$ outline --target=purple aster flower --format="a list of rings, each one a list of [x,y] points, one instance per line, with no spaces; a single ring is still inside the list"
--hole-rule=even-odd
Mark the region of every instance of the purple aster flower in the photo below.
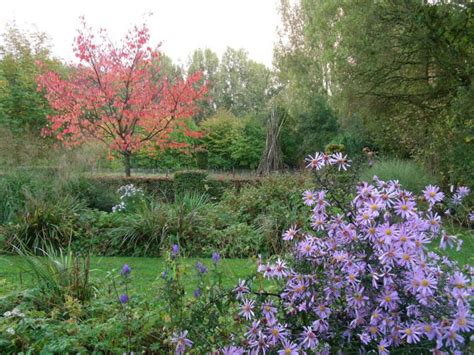
[[[415,214],[414,209],[416,205],[416,203],[412,200],[400,199],[394,204],[395,213],[403,218],[408,218],[413,215]]]
[[[128,264],[124,264],[121,270],[121,274],[122,276],[127,277],[130,275],[131,271],[131,269],[129,265]]]
[[[245,336],[250,340],[255,340],[258,334],[261,333],[260,326],[260,321],[253,321],[247,332],[246,331]]]
[[[180,252],[180,248],[179,245],[175,244],[174,244],[171,249],[171,256],[173,259],[177,257],[178,256]]]
[[[242,305],[241,306],[241,311],[238,313],[242,316],[247,320],[249,320],[255,316],[254,311],[253,311],[255,307],[255,301],[250,299],[245,299],[247,300],[244,300]]]
[[[283,240],[288,241],[289,241],[293,240],[296,235],[297,234],[299,230],[295,227],[297,226],[292,226],[290,229],[286,230],[283,234]]]
[[[249,353],[254,354],[266,354],[270,344],[269,344],[267,336],[261,332],[259,333],[258,333],[256,338],[250,342],[250,346],[253,350],[253,351]]]
[[[450,329],[445,333],[444,337],[443,337],[446,343],[446,345],[451,347],[455,348],[460,344],[464,343],[464,337],[462,336],[456,331],[452,329]]]
[[[398,292],[397,291],[389,290],[385,290],[380,299],[379,299],[381,307],[387,310],[392,310],[396,307],[399,300]]]
[[[391,344],[389,340],[385,339],[382,339],[379,344],[378,343],[377,349],[379,353],[379,355],[384,355],[389,354],[389,352],[388,348],[390,345]]]
[[[303,200],[305,205],[309,206],[313,206],[316,202],[316,195],[314,191],[310,190],[307,190],[303,192]]]
[[[473,318],[469,313],[468,309],[464,307],[460,307],[459,311],[457,312],[456,317],[451,327],[452,330],[464,332],[470,332],[473,328],[474,330],[474,320]]]
[[[129,300],[129,296],[127,294],[123,294],[119,296],[119,299],[120,303],[124,304],[128,302]]]
[[[186,352],[186,348],[191,348],[193,344],[191,340],[187,338],[188,332],[189,331],[185,330],[179,333],[174,333],[172,338],[171,341],[175,346],[176,347],[175,352],[176,355],[182,355]]]
[[[401,338],[406,340],[408,344],[413,344],[419,342],[421,333],[417,328],[417,327],[412,325],[408,325],[408,326],[401,330]]]
[[[321,304],[315,308],[315,312],[319,317],[323,319],[328,318],[331,313],[331,309],[324,304]]]
[[[325,162],[324,155],[320,153],[316,152],[313,157],[310,155],[306,158],[305,159],[308,164],[307,163],[306,168],[314,169],[316,170],[320,170],[325,164]]]
[[[431,185],[428,185],[423,191],[423,195],[426,201],[427,201],[432,205],[443,200],[444,196],[444,193],[440,191],[439,187]]]
[[[221,349],[221,351],[222,355],[243,355],[245,354],[245,350],[241,347],[232,346],[228,346]]]
[[[239,282],[238,286],[232,291],[236,293],[236,298],[238,299],[242,299],[245,294],[249,293],[249,288],[246,284],[246,281],[244,280],[239,280]]]
[[[305,326],[303,332],[302,332],[300,337],[300,341],[303,347],[303,348],[307,349],[314,350],[315,348],[319,343],[319,342],[315,333],[311,326]]]
[[[285,339],[282,343],[282,349],[278,351],[278,355],[299,355],[298,346],[290,341],[286,340]]]
[[[275,324],[270,325],[268,331],[268,339],[270,343],[270,344],[275,345],[277,342],[286,340],[288,335],[288,331],[286,330],[284,326],[278,323],[273,323]]]
[[[214,265],[217,265],[221,259],[221,257],[219,253],[217,252],[213,252],[212,257],[212,261]]]
[[[272,275],[278,279],[280,279],[287,276],[288,275],[286,262],[282,261],[279,257],[276,263],[273,268],[273,273]]]
[[[271,320],[275,319],[275,317],[277,310],[272,301],[270,300],[266,300],[262,305],[262,313],[267,320]]]
[[[459,186],[457,189],[456,193],[462,198],[464,198],[470,194],[470,190],[469,187],[463,186]]]
[[[342,170],[346,171],[349,166],[350,168],[350,160],[348,160],[347,155],[344,155],[343,157],[342,153],[338,152],[330,156],[330,163],[334,165],[337,165],[339,172],[342,168]]]
[[[431,275],[427,275],[419,274],[417,278],[418,287],[417,290],[419,292],[424,296],[431,295],[436,287],[437,283],[436,279]]]

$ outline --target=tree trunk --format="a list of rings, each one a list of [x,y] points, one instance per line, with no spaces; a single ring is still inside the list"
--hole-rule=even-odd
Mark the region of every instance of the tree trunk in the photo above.
[[[131,176],[131,153],[130,151],[126,151],[122,153],[124,157],[125,177],[129,177]]]

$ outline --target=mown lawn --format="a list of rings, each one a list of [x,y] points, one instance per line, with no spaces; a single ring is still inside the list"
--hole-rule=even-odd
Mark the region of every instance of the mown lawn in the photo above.
[[[96,287],[106,289],[112,284],[107,277],[108,272],[118,276],[122,266],[127,263],[132,269],[131,296],[135,293],[139,293],[147,297],[153,297],[156,293],[159,278],[165,268],[164,259],[160,258],[130,257],[91,257],[91,278]],[[17,256],[0,256],[0,295],[4,295],[12,291],[16,291],[26,289],[33,286],[35,282],[32,274],[28,269],[27,265],[21,257]],[[254,260],[248,259],[224,259],[219,263],[219,267],[223,274],[223,282],[225,286],[232,286],[236,284],[240,278],[244,278],[252,274],[256,269]],[[197,274],[195,270],[195,264],[198,260],[210,268],[213,265],[211,259],[186,258],[181,260],[188,270],[186,279],[186,291],[191,295],[197,284]]]
[[[122,266],[127,263],[132,269],[131,295],[138,293],[146,297],[154,297],[161,273],[165,270],[164,259],[160,258],[130,257],[91,257],[91,279],[98,289],[106,289],[111,286],[110,278],[106,278],[108,274],[118,275]],[[24,260],[18,256],[0,256],[0,296],[11,292],[25,289],[34,286],[35,281]],[[449,248],[444,251],[437,250],[438,241],[430,245],[430,249],[456,260],[462,265],[474,265],[474,235],[472,231],[464,229],[449,230],[451,234],[458,235],[463,241],[463,248],[459,251]],[[223,274],[223,281],[225,286],[234,286],[240,278],[244,278],[255,272],[255,260],[249,259],[224,259],[219,263],[219,267]],[[195,263],[199,260],[211,269],[212,263],[211,259],[193,258],[182,259],[187,270],[186,285],[186,292],[191,295],[197,284],[197,274],[195,270]]]

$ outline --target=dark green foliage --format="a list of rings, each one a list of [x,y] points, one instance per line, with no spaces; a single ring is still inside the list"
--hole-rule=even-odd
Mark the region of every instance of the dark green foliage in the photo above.
[[[207,132],[203,139],[203,147],[207,152],[208,168],[229,170],[238,168],[242,169],[254,169],[258,166],[263,150],[265,142],[265,134],[263,124],[254,117],[239,118],[226,111],[218,111],[215,115],[203,121],[202,128]]]
[[[199,171],[184,171],[182,172],[178,172],[174,174],[173,182],[174,186],[175,195],[182,194],[186,192],[192,192],[201,193],[205,192],[205,181],[207,177],[207,173]]]
[[[38,199],[29,195],[26,201],[24,210],[19,211],[9,224],[2,226],[1,233],[3,236],[6,249],[10,251],[15,251],[15,249],[22,246],[37,253],[49,247],[55,248],[68,247],[75,236],[80,214],[84,207],[81,202],[69,196],[60,197],[55,199],[54,203],[49,200]]]
[[[403,158],[413,158],[438,177],[444,185],[459,183],[472,185],[474,157],[472,87],[474,46],[472,39],[474,35],[474,7],[462,1],[369,1],[302,0],[298,2],[282,1],[282,13],[284,28],[282,39],[276,49],[276,59],[283,79],[289,80],[288,90],[292,103],[301,108],[311,107],[308,103],[317,102],[323,96],[337,115],[342,132],[333,137],[333,142],[345,144],[353,157],[353,150],[359,155],[361,146],[368,146],[382,154]]]

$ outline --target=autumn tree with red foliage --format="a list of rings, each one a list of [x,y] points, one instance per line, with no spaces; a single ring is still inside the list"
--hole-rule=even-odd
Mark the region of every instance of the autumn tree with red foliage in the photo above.
[[[187,129],[186,120],[197,112],[197,101],[202,98],[206,91],[206,85],[198,85],[202,74],[196,73],[186,78],[167,78],[160,74],[158,46],[155,50],[148,46],[150,35],[146,25],[133,27],[119,44],[115,44],[108,38],[106,30],[100,30],[97,37],[82,19],[83,26],[76,39],[74,51],[80,63],[72,68],[65,77],[55,72],[48,72],[37,77],[38,88],[43,91],[55,113],[49,117],[49,124],[43,131],[43,135],[52,135],[68,146],[79,145],[91,139],[96,139],[106,144],[111,151],[119,153],[123,156],[126,176],[130,176],[131,165],[130,160],[133,153],[145,147],[172,147],[180,144],[170,140],[170,133],[180,126],[189,137],[200,134]]]

